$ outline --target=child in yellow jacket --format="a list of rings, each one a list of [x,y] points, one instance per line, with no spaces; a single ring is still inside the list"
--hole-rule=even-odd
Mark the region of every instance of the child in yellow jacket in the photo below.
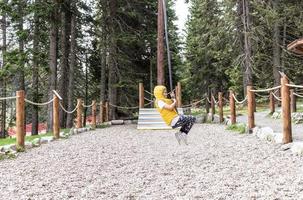
[[[174,129],[178,127],[181,127],[180,131],[176,132],[175,135],[177,140],[180,145],[182,139],[187,146],[187,140],[187,136],[194,123],[196,119],[195,117],[191,116],[182,115],[178,115],[178,114],[175,107],[176,107],[176,101],[173,93],[171,94],[172,100],[167,98],[167,90],[165,86],[159,85],[154,88],[154,96],[156,97],[155,106],[163,119],[167,125],[172,127]]]

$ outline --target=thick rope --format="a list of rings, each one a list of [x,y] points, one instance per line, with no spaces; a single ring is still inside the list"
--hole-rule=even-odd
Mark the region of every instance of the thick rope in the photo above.
[[[246,101],[248,96],[247,96],[243,99],[245,100],[239,101],[238,100],[235,96],[236,95],[232,94],[233,97],[236,102],[236,103],[241,104],[242,104]]]
[[[287,84],[285,85],[290,87],[297,88],[303,88],[303,86],[299,85]]]
[[[65,112],[69,114],[70,114],[74,113],[77,109],[79,105],[79,101],[77,104],[74,110],[70,111],[67,111],[61,103],[62,102],[59,102],[61,109]]]
[[[207,100],[210,105],[211,103],[211,102],[207,96]]]
[[[279,89],[282,87],[280,86],[276,86],[276,87],[265,89],[251,90],[249,91],[254,92],[268,92],[274,90]]]
[[[153,102],[155,100],[151,100],[149,99],[144,97],[144,99],[150,102]]]
[[[279,101],[282,101],[282,99],[278,97],[273,93],[272,93],[275,99]]]
[[[257,96],[263,98],[269,98],[269,95],[261,95],[257,93],[254,94]]]
[[[152,93],[146,90],[143,90],[150,95],[154,96]]]
[[[205,100],[205,97],[204,99],[197,101],[187,105],[182,106],[182,108],[185,108],[192,107],[192,106],[197,104]]]
[[[14,99],[19,98],[17,96],[13,96],[11,97],[2,97],[1,96],[0,101]]]
[[[94,104],[93,102],[91,105],[87,105],[83,104],[81,105],[85,108],[89,108],[93,106]]]
[[[27,99],[23,99],[26,100],[24,101],[33,105],[40,106],[44,106],[49,104],[53,102],[55,98],[51,99],[50,101],[43,103],[36,103],[31,101]]]
[[[298,94],[294,92],[293,94],[298,97],[303,98],[303,95]]]
[[[139,107],[140,106],[132,107],[125,107],[114,105],[110,103],[109,104],[110,106],[121,109],[138,109]],[[150,102],[146,104],[143,105],[146,106],[147,106],[153,103],[154,102]]]
[[[219,104],[218,103],[213,95],[212,98],[214,101],[215,105]]]

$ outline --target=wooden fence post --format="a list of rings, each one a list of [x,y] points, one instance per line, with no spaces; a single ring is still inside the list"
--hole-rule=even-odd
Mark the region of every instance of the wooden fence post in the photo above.
[[[291,105],[291,111],[292,113],[297,111],[296,100],[296,96],[294,94],[294,89],[291,89],[290,91]]]
[[[53,135],[55,139],[59,139],[60,137],[60,130],[59,113],[59,97],[55,94],[52,96],[54,97],[53,106]]]
[[[247,93],[248,97],[247,95],[248,109],[248,124],[249,132],[250,134],[252,130],[251,129],[255,127],[254,115],[255,109],[255,104],[254,100],[255,100],[254,96],[254,92],[250,91],[254,88],[251,86],[247,86]]]
[[[17,96],[16,103],[16,142],[18,147],[24,148],[25,134],[25,121],[24,123],[25,117],[25,94],[24,90],[23,90],[15,92]]]
[[[83,106],[82,103],[82,99],[77,99],[78,103],[76,104],[78,105],[77,110],[77,126],[75,127],[80,128],[84,127],[83,126],[82,119]]]
[[[108,122],[109,120],[109,103],[107,100],[105,103],[105,122]]]
[[[144,108],[144,88],[143,83],[139,83],[139,108]]]
[[[96,110],[97,110],[96,106],[96,102],[97,101],[93,100],[92,105],[92,129],[96,129]]]
[[[205,101],[205,105],[206,113],[208,116],[210,109],[209,111],[210,105],[210,104],[207,96],[209,95],[207,95]]]
[[[236,124],[236,114],[235,105],[235,101],[233,95],[234,94],[233,91],[230,91],[229,100],[230,100],[230,104],[231,120],[231,124]]]
[[[100,104],[100,122],[101,124],[104,123],[104,101],[101,101]]]
[[[281,86],[282,86],[281,90],[282,104],[282,110],[283,128],[283,143],[286,144],[292,142],[292,132],[291,121],[290,102],[290,94],[289,87],[285,84],[289,84],[289,80],[288,80],[287,76],[283,75],[281,79]]]
[[[275,101],[274,96],[272,92],[270,92],[269,100],[270,100],[269,104],[270,110],[270,114],[273,114],[275,111]]]
[[[223,113],[223,93],[221,92],[219,92],[218,95],[219,110],[219,112],[220,123],[223,123],[224,122]]]
[[[177,107],[180,108],[182,107],[182,95],[181,84],[179,81],[177,84],[177,94],[179,94],[175,97],[177,97]]]

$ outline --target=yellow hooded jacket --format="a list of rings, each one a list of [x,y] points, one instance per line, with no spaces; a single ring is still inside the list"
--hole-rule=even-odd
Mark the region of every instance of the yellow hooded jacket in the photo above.
[[[154,87],[154,96],[156,97],[155,106],[163,119],[164,120],[166,124],[170,126],[171,122],[174,118],[178,116],[178,115],[175,109],[173,110],[164,109],[160,109],[158,105],[158,101],[161,100],[167,104],[169,105],[173,103],[173,101],[169,99],[165,98],[164,94],[163,94],[166,89],[166,87],[161,85]]]

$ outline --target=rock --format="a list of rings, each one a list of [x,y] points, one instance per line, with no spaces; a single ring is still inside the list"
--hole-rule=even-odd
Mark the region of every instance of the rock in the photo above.
[[[68,138],[68,135],[64,132],[60,132],[59,135],[60,138]]]
[[[33,146],[32,142],[26,141],[25,142],[25,148],[28,149],[32,148]]]
[[[2,146],[0,146],[0,152],[3,152],[4,151],[4,147]]]
[[[124,124],[127,125],[128,125],[132,124],[132,120],[124,120]]]
[[[54,141],[54,139],[51,135],[50,137],[41,137],[41,142],[40,140],[41,144],[51,143],[50,142]]]
[[[274,119],[278,119],[281,118],[281,113],[279,112],[274,112],[272,115],[273,120]]]
[[[257,137],[258,137],[263,140],[272,141],[273,141],[274,135],[274,134],[273,130],[269,127],[264,127],[257,133]]]
[[[231,124],[231,120],[230,119],[226,119],[224,123],[226,124],[224,125],[230,126]]]
[[[260,127],[257,127],[257,126],[253,128],[252,131],[252,135],[257,136],[260,131],[261,131]]]
[[[218,115],[214,115],[213,122],[214,123],[220,123],[220,117]]]
[[[113,125],[123,125],[124,124],[124,120],[112,120],[111,123]]]
[[[10,152],[18,150],[17,149],[16,145],[14,144],[10,144],[8,145],[4,145],[3,147],[3,151],[1,151],[7,153]]]
[[[34,138],[36,139],[32,140],[32,145],[33,147],[37,147],[41,145],[41,139],[39,138]]]
[[[74,133],[74,128],[71,128],[69,132],[69,135],[73,135]]]
[[[303,142],[294,142],[292,146],[291,147],[291,151],[296,154],[301,155],[303,155]]]
[[[274,142],[277,144],[282,144],[283,142],[283,134],[281,133],[274,133]]]
[[[285,144],[281,146],[281,150],[285,151],[290,149],[293,144],[291,143],[287,143],[289,144]]]
[[[79,134],[78,129],[74,128],[76,129],[73,129],[73,134],[78,134],[78,132]]]

